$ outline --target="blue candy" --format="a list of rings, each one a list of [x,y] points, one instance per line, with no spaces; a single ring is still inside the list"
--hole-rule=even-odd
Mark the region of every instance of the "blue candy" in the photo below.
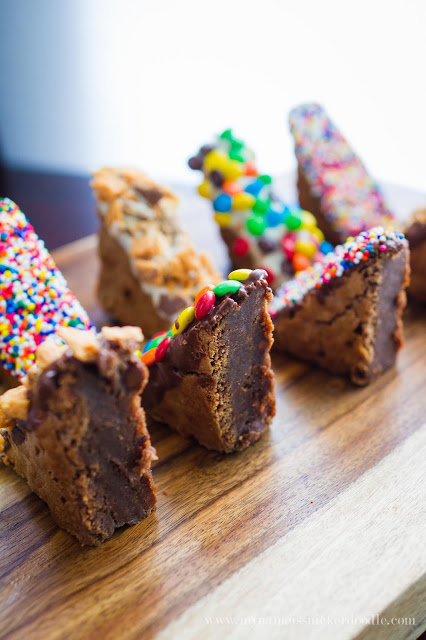
[[[257,197],[265,185],[261,180],[257,179],[257,180],[247,185],[245,189],[245,192]]]
[[[277,211],[271,208],[267,211],[266,216],[266,221],[268,226],[271,227],[276,227],[282,223],[284,218],[284,212]]]
[[[325,241],[323,241],[320,245],[320,251],[325,255],[326,255],[334,250],[334,247],[329,242]]]
[[[227,194],[223,193],[217,196],[213,202],[213,207],[216,212],[223,213],[230,211],[232,204],[232,197]]]

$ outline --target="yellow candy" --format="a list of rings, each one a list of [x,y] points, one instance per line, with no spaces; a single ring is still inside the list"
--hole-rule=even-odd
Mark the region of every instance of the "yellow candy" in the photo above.
[[[195,309],[192,305],[183,310],[174,323],[172,327],[172,334],[173,336],[181,334],[188,325],[194,320],[195,316]]]
[[[211,186],[208,180],[204,180],[198,187],[197,189],[199,194],[203,197],[208,199],[212,199],[213,195]]]
[[[232,221],[232,215],[228,213],[215,213],[214,218],[215,222],[222,228],[230,226]]]
[[[325,239],[325,237],[322,231],[318,228],[315,228],[311,230],[312,235],[313,235],[320,241],[318,242],[323,242]]]
[[[203,169],[208,172],[215,170],[223,171],[224,167],[228,164],[229,161],[227,156],[224,152],[217,150],[212,150],[205,156],[203,164]]]
[[[316,253],[317,249],[314,243],[298,240],[295,244],[295,253],[304,255],[308,258],[312,258]]]
[[[302,222],[302,228],[309,229],[315,229],[317,226],[317,222],[315,216],[311,213],[308,211],[304,210],[301,212]]]
[[[222,169],[222,172],[224,176],[225,180],[233,181],[237,179],[243,175],[242,164],[236,161],[229,160]]]
[[[233,280],[242,281],[246,280],[249,276],[252,270],[248,269],[238,269],[233,271],[228,275],[228,280]]]
[[[244,192],[234,195],[233,200],[233,209],[238,210],[242,210],[251,209],[257,199],[253,195]]]

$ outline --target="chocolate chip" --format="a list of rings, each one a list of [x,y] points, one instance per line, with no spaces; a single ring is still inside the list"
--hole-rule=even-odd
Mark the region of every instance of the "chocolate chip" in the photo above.
[[[201,170],[202,166],[202,159],[200,155],[197,155],[192,157],[188,160],[188,164],[191,169],[196,170]]]
[[[224,177],[221,171],[218,170],[214,170],[210,173],[210,177],[209,175],[211,181],[215,186],[219,188],[222,187],[224,181]]]
[[[199,154],[203,157],[213,150],[214,150],[215,147],[212,145],[205,145],[200,148]]]
[[[269,253],[276,250],[277,248],[277,242],[273,240],[266,238],[263,237],[258,240],[258,245],[260,249],[263,253]]]

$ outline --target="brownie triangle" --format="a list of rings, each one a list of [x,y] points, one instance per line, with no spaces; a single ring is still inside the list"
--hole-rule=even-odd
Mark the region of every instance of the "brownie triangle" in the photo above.
[[[141,330],[131,327],[115,328],[107,326],[97,337],[91,332],[68,328],[57,330],[67,345],[59,346],[48,339],[38,348],[38,366],[31,370],[24,384],[5,393],[0,399],[0,438],[3,449],[2,460],[26,479],[31,489],[46,502],[56,523],[86,545],[97,545],[112,535],[115,529],[126,524],[135,524],[151,513],[156,503],[151,472],[151,460],[156,458],[146,426],[140,395],[147,381],[148,370],[134,353],[142,336]]]
[[[409,243],[410,251],[410,258],[411,274],[408,292],[411,297],[421,302],[426,302],[426,208],[422,208],[415,211],[411,217],[405,229],[405,234]]]
[[[348,240],[344,245],[340,245],[321,262],[299,274],[279,290],[271,305],[271,313],[275,326],[274,345],[276,349],[317,364],[332,373],[346,375],[357,385],[364,385],[394,364],[397,352],[403,343],[401,314],[406,303],[405,289],[409,278],[409,253],[407,241],[400,232],[378,227]]]
[[[151,418],[168,425],[184,436],[192,436],[205,447],[227,453],[242,449],[259,439],[270,423],[275,412],[274,381],[269,352],[272,344],[272,325],[267,305],[272,296],[263,270],[240,270],[230,274],[230,278],[241,277],[241,281],[231,280],[201,291],[194,304],[179,316],[173,327],[174,335],[167,335],[155,349],[160,354],[151,365],[148,384],[143,394],[143,404]],[[148,354],[153,351],[148,343]]]

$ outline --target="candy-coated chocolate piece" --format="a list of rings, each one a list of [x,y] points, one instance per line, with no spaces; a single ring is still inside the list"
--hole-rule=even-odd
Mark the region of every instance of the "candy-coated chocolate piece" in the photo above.
[[[155,362],[161,362],[163,359],[167,351],[169,345],[172,338],[170,336],[166,336],[166,337],[162,339],[155,350]]]
[[[200,298],[208,291],[213,291],[215,285],[211,284],[209,284],[202,288],[198,293],[194,301],[194,305],[193,305],[196,309],[196,306]]]
[[[214,218],[215,222],[221,227],[227,227],[231,225],[232,221],[232,215],[229,213],[215,213]]]
[[[295,253],[295,254],[292,260],[292,264],[295,272],[297,274],[298,272],[308,268],[310,264],[310,262],[308,258],[304,255],[300,253]]]
[[[252,209],[254,213],[265,214],[268,210],[270,206],[271,203],[269,199],[266,200],[256,199]]]
[[[256,215],[249,218],[246,223],[247,230],[253,235],[258,236],[262,235],[266,227],[266,221],[263,216]]]
[[[221,297],[229,293],[234,293],[239,290],[242,285],[242,283],[238,281],[234,280],[228,280],[221,283],[214,288],[213,292],[217,297]]]
[[[231,208],[232,203],[232,199],[227,193],[221,193],[213,202],[213,207],[216,212],[223,213],[229,212]]]
[[[257,199],[252,195],[246,192],[242,192],[235,195],[233,199],[233,208],[236,210],[242,210],[251,209],[255,203]]]
[[[257,197],[264,187],[265,186],[263,182],[259,180],[249,183],[245,188],[245,192]]]
[[[243,281],[247,279],[252,271],[251,269],[238,269],[230,272],[228,276],[229,281],[230,280],[235,280],[243,282]]]
[[[280,211],[278,211],[272,208],[270,208],[266,213],[266,220],[268,227],[276,227],[281,224],[282,224],[284,217],[284,213]]]
[[[197,188],[198,193],[203,197],[209,199],[211,199],[212,195],[212,190],[210,184],[207,180],[204,180]]]
[[[231,196],[236,196],[234,195],[239,194],[242,192],[242,188],[239,184],[238,182],[232,181],[227,181],[223,183],[222,188],[224,192]],[[235,209],[235,201],[233,205]]]
[[[303,255],[307,257],[308,259],[313,258],[317,250],[317,248],[315,244],[311,242],[307,242],[302,240],[297,240],[295,244],[295,252]]]
[[[245,256],[246,255],[248,251],[250,246],[248,241],[245,238],[241,237],[237,237],[234,242],[233,245],[232,249],[236,256],[241,257]]]
[[[215,304],[215,297],[216,299],[215,293],[211,290],[207,290],[199,299],[195,307],[195,319],[199,320],[206,316]]]
[[[174,323],[172,327],[172,332],[173,336],[178,335],[183,332],[188,325],[194,320],[195,316],[195,310],[193,306],[190,306],[183,310],[178,317]]]
[[[151,366],[154,362],[155,361],[155,357],[156,347],[152,348],[148,351],[142,354],[141,359],[143,363],[147,366]]]

